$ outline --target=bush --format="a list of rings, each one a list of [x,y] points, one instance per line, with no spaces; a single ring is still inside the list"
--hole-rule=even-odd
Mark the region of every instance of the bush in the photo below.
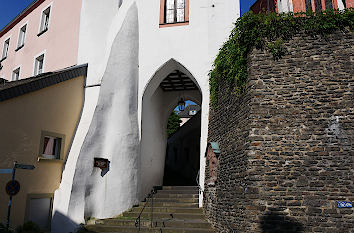
[[[0,233],[6,233],[6,226],[2,223],[0,223]],[[14,233],[13,232],[10,228],[8,232],[10,233]]]
[[[174,110],[170,115],[168,119],[167,130],[168,137],[172,136],[180,127],[180,123],[182,122],[179,116]]]
[[[39,226],[35,223],[31,221],[24,223],[23,226],[20,226],[16,228],[16,233],[42,233],[42,231],[41,231]]]

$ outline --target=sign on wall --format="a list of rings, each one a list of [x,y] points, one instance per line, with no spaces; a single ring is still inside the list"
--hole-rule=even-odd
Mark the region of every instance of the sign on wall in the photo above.
[[[352,208],[352,202],[342,201],[338,201],[338,208]]]
[[[20,183],[16,180],[13,180],[9,181],[6,185],[6,192],[9,196],[13,196],[17,194],[20,190]]]
[[[108,159],[100,158],[94,158],[94,167],[97,167],[103,170],[108,168],[109,159],[108,161]]]

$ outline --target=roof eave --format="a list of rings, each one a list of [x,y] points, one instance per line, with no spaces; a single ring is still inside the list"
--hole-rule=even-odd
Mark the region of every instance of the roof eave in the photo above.
[[[49,73],[39,78],[32,81],[14,86],[1,90],[0,91],[0,102],[10,99],[32,92],[54,85],[74,78],[82,76],[87,76],[87,72],[88,64],[82,64],[84,65],[79,65],[71,67],[67,69],[62,70]]]

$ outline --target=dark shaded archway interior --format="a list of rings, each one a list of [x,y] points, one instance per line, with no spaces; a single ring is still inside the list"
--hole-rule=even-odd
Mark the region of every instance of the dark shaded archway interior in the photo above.
[[[165,165],[163,185],[174,186],[193,186],[198,184],[196,180],[198,175],[200,163],[200,149],[201,115],[200,111],[189,120],[176,132],[169,138],[167,143]]]
[[[195,115],[194,115],[173,134],[167,141],[165,163],[163,185],[178,186],[187,186],[198,185],[196,180],[199,170],[200,143],[201,121],[201,116],[200,111]],[[168,75],[160,84],[161,89],[165,92],[173,92],[178,93],[182,96],[192,91],[199,90],[198,86],[184,73],[179,70],[175,70]]]

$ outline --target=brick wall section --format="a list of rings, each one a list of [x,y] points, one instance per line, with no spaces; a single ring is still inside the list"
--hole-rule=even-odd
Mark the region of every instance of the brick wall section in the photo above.
[[[206,214],[214,226],[221,232],[228,232],[227,228],[231,227],[237,232],[328,232],[354,233],[354,208],[341,209],[337,208],[337,201],[354,201],[354,55],[354,46],[353,33],[336,32],[325,39],[300,35],[286,44],[288,54],[278,61],[274,61],[271,54],[265,51],[255,50],[249,55],[249,78],[246,92],[239,97],[232,95],[227,83],[220,83],[219,102],[217,109],[211,109],[209,123],[209,141],[219,141],[221,152],[219,162],[218,181],[215,186],[205,186],[204,198]]]
[[[230,224],[232,227],[239,228],[244,227],[246,215],[244,211],[245,205],[244,201],[245,195],[244,196],[245,179],[248,169],[247,148],[248,135],[250,131],[250,124],[249,115],[250,107],[248,104],[251,100],[251,93],[248,91],[239,98],[228,98],[233,95],[227,83],[220,83],[220,88],[222,91],[219,101],[222,102],[217,109],[211,109],[209,121],[209,142],[215,141],[218,142],[222,152],[219,159],[218,176],[217,182],[215,186],[211,186],[205,189],[204,196],[205,205],[207,216],[215,226],[220,229]],[[209,165],[207,160],[206,173],[209,179]]]

